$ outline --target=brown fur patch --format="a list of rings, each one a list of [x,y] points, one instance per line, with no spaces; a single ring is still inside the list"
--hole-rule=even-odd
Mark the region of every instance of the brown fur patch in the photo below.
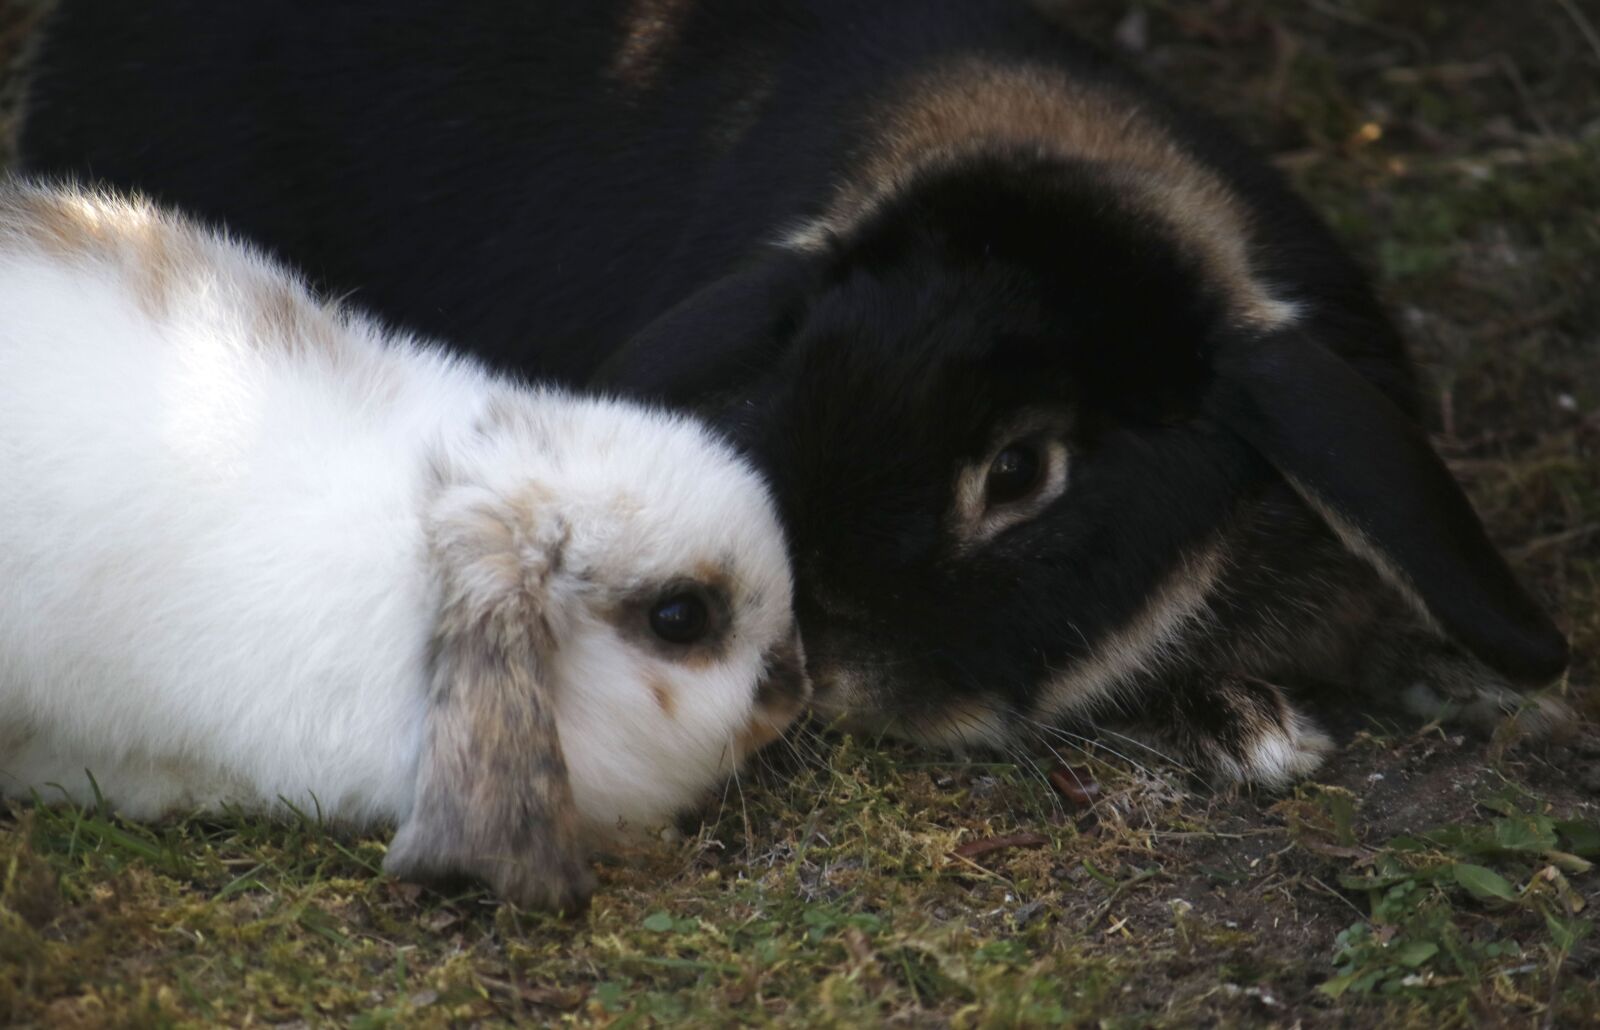
[[[647,683],[655,702],[662,712],[669,718],[675,717],[676,703],[671,683],[663,677],[656,675],[652,675],[647,678]]]
[[[564,520],[552,513],[554,494],[548,486],[531,481],[513,495],[498,497],[440,513],[431,533],[436,559],[448,582],[462,592],[457,604],[474,604],[486,612],[515,603],[526,616],[543,625],[546,616],[537,600],[544,596],[548,579],[561,570],[570,529]]]
[[[788,723],[780,723],[761,717],[753,718],[736,740],[734,754],[736,762],[742,762],[765,747],[781,738]]]
[[[280,346],[290,353],[306,352],[338,357],[341,351],[339,316],[312,301],[297,284],[278,281],[251,295],[251,338],[258,343],[270,343]]]
[[[140,309],[155,320],[169,316],[179,296],[215,287],[219,278],[218,256],[224,248],[235,246],[218,240],[206,230],[139,197],[127,198],[92,192],[15,186],[0,191],[0,239],[19,241],[57,260],[108,265],[129,285]],[[244,317],[251,344],[278,348],[290,354],[315,353],[350,360],[355,353],[342,346],[344,315],[337,307],[320,303],[283,270],[246,263],[241,255],[229,255],[237,259],[227,267],[227,285],[243,287],[237,296],[227,298]],[[376,363],[362,371],[368,386],[384,381]]]
[[[621,41],[609,67],[609,76],[632,92],[644,92],[652,87],[678,40],[683,22],[693,7],[694,0],[633,0],[623,18]]]
[[[732,598],[733,578],[728,563],[706,560],[695,563],[692,572],[694,580],[709,590],[719,592],[726,597]]]
[[[135,296],[142,308],[156,315],[164,311],[174,283],[180,276],[195,274],[205,263],[194,232],[143,200],[123,200],[100,194],[83,192],[57,192],[15,187],[0,194],[0,235],[20,240],[53,257],[70,261],[108,262],[133,271]]]
[[[899,98],[877,111],[875,144],[839,189],[823,218],[789,238],[793,246],[818,247],[830,235],[845,232],[901,188],[920,170],[1003,148],[1032,150],[1044,155],[1098,164],[1138,211],[1161,221],[1181,248],[1199,259],[1241,324],[1267,329],[1292,320],[1293,306],[1274,297],[1252,268],[1250,217],[1243,203],[1220,178],[1184,151],[1134,99],[1100,86],[1077,82],[1058,69],[1026,64],[997,65],[981,59],[968,59],[909,81]]]

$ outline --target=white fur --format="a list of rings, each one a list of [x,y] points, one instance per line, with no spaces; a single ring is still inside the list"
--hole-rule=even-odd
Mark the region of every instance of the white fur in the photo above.
[[[232,803],[270,811],[286,802],[353,825],[403,822],[412,807],[440,586],[429,548],[430,524],[453,505],[538,487],[567,533],[546,606],[555,643],[546,670],[577,807],[590,829],[651,825],[670,815],[732,769],[735,739],[750,722],[764,652],[792,633],[789,572],[779,526],[759,477],[695,422],[628,404],[510,386],[475,365],[316,301],[270,261],[137,202],[12,186],[0,194],[0,792],[89,799],[89,772],[110,803],[134,818]],[[696,666],[669,660],[619,633],[604,611],[617,594],[690,573],[707,561],[729,570],[734,585],[732,642],[715,661]],[[29,223],[42,203],[96,224],[110,246],[41,245],[48,228]],[[290,289],[297,318],[272,324],[258,317],[273,290]],[[164,286],[151,286],[152,238],[181,256]],[[653,698],[648,677],[673,685],[670,717]]]
[[[1273,788],[1282,788],[1316,771],[1333,749],[1333,742],[1308,719],[1292,714],[1284,727],[1266,730],[1250,745],[1249,753],[1242,764],[1231,759],[1220,762],[1222,775],[1235,781]]]

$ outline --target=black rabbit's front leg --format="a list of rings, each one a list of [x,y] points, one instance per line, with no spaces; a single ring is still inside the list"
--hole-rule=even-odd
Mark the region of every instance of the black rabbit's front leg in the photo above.
[[[1318,769],[1333,744],[1310,719],[1296,710],[1279,687],[1259,678],[1199,668],[1169,677],[1152,686],[1144,698],[1141,721],[1177,750],[1175,757],[1208,779],[1272,787],[1283,786]]]

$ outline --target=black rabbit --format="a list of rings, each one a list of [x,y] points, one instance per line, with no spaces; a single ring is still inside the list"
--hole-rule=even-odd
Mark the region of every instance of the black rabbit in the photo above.
[[[19,149],[28,171],[139,188],[261,242],[382,315],[527,373],[659,397],[708,415],[767,472],[779,502],[796,563],[799,614],[821,710],[853,724],[941,742],[1001,742],[1059,721],[1139,709],[1209,772],[1276,783],[1316,766],[1326,742],[1289,704],[1281,686],[1306,678],[1355,685],[1431,713],[1447,700],[1486,720],[1517,703],[1510,686],[1549,682],[1566,666],[1566,642],[1509,571],[1421,430],[1415,372],[1360,270],[1276,173],[1214,123],[1182,108],[1018,0],[591,0],[582,4],[390,0],[336,3],[62,0],[40,49]]]

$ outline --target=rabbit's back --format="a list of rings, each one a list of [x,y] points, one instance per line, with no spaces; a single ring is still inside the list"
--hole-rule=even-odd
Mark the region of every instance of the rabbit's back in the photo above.
[[[420,723],[421,679],[433,602],[418,511],[427,470],[421,443],[452,432],[433,410],[470,415],[474,380],[464,369],[425,353],[380,347],[376,332],[316,303],[289,277],[250,253],[140,207],[82,196],[27,193],[6,198],[0,232],[0,517],[0,724],[11,727],[0,748],[0,789],[54,781],[86,794],[81,755],[94,755],[112,801],[137,814],[224,801],[270,803],[278,795],[349,818],[403,812],[409,803],[405,762]],[[310,784],[335,785],[340,796],[311,798]]]

